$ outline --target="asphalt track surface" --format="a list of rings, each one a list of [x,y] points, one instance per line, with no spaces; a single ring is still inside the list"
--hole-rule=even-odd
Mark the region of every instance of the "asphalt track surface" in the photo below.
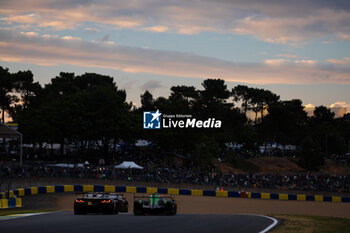
[[[0,233],[28,233],[32,232],[39,233],[85,233],[102,232],[107,233],[111,232],[130,233],[165,233],[163,232],[176,233],[214,233],[238,232],[251,233],[262,232],[274,223],[274,220],[263,216],[253,215],[230,215],[178,214],[174,216],[135,216],[131,213],[114,215],[102,215],[98,214],[78,215],[74,215],[73,212],[54,212],[46,214],[25,217],[3,220],[0,221]]]

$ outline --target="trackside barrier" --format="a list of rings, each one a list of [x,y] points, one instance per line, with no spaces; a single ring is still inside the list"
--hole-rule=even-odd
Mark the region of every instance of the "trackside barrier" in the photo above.
[[[136,187],[132,187],[126,186],[126,192],[129,193],[136,193],[137,191]]]
[[[146,190],[147,193],[150,194],[154,193],[158,191],[157,188],[153,187],[147,187]]]
[[[105,192],[115,192],[116,188],[115,186],[111,185],[105,185],[104,188],[105,188]]]
[[[216,191],[215,193],[217,197],[228,197],[228,191]]]
[[[240,192],[232,191],[228,191],[228,197],[234,197],[238,198],[242,196],[241,195]]]
[[[94,186],[90,188],[90,187],[87,189],[93,189],[94,192],[104,192],[105,190],[103,185],[94,185]]]
[[[194,196],[203,196],[203,190],[191,190],[191,195]]]
[[[74,190],[74,186],[72,185],[64,185],[64,192],[73,192]]]
[[[179,189],[173,188],[167,188],[167,192],[169,192],[166,194],[172,194],[179,195]]]
[[[271,199],[271,197],[270,193],[261,193],[261,199]]]
[[[167,188],[158,188],[158,193],[161,194],[168,194],[168,192],[169,192]]]
[[[20,198],[11,198],[7,199],[0,199],[0,209],[5,209],[9,208],[22,207],[22,199]]]
[[[288,194],[288,200],[297,200],[297,195],[293,194]]]
[[[288,194],[279,194],[279,199],[282,200],[288,200]]]
[[[157,192],[160,194],[183,195],[194,196],[206,196],[232,198],[248,198],[270,200],[286,200],[305,201],[328,202],[345,202],[350,203],[350,197],[349,197],[314,195],[296,194],[282,194],[259,192],[253,192],[223,191],[188,189],[167,188],[145,187],[119,186],[117,185],[53,185],[49,186],[43,186],[22,188],[11,190],[7,192],[0,193],[0,208],[6,208],[22,206],[21,197],[31,195],[68,192],[115,192],[138,193],[144,193],[151,194]]]
[[[306,195],[297,195],[297,200],[300,201],[305,201],[306,199]]]

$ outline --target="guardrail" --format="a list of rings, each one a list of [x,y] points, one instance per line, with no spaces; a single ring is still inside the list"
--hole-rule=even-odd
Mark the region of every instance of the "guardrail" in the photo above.
[[[286,200],[305,201],[328,202],[350,202],[350,197],[316,195],[296,194],[279,194],[275,193],[253,192],[225,191],[203,190],[168,188],[144,187],[121,186],[115,185],[55,185],[51,186],[43,186],[24,188],[15,189],[5,193],[1,193],[0,197],[10,199],[12,198],[32,195],[52,193],[73,192],[115,192],[138,193],[146,193],[151,194],[157,192],[160,194],[173,194],[177,195],[200,196],[225,197],[230,198],[249,198],[253,199],[276,200]]]

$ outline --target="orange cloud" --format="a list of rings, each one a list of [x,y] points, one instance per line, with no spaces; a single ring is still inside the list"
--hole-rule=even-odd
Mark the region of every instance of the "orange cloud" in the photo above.
[[[81,40],[81,38],[77,37],[67,36],[63,36],[65,37],[61,37],[61,39],[68,40]]]
[[[267,59],[263,62],[265,62],[265,64],[272,65],[280,65],[286,62],[286,60],[284,59]]]
[[[233,32],[239,34],[249,34],[259,39],[269,42],[276,43],[298,45],[296,44],[305,43],[304,39],[310,39],[320,37],[325,33],[317,27],[318,24],[322,23],[323,27],[328,28],[328,34],[333,34],[337,37],[343,39],[349,39],[348,35],[348,29],[341,23],[350,20],[350,13],[343,11],[336,11],[332,9],[315,9],[312,15],[308,15],[296,17],[290,15],[274,17],[247,17],[238,21],[238,24],[233,28]],[[314,29],[312,30],[307,30],[308,26]]]
[[[350,104],[348,104],[345,102],[336,102],[332,104],[328,107],[332,110],[331,111],[335,113],[335,117],[342,117],[344,114],[349,113],[350,113]]]
[[[144,28],[145,31],[158,32],[164,32],[168,31],[168,27],[162,26],[154,26],[152,27],[148,27]]]
[[[345,102],[336,102],[327,107],[331,110],[331,112],[335,113],[335,117],[337,118],[339,117],[343,117],[344,114],[349,113],[350,113],[350,104],[348,104]],[[313,113],[316,107],[312,104],[308,104],[304,105],[304,110],[307,112],[308,116],[313,116],[314,113]]]
[[[339,64],[343,65],[346,64],[350,64],[350,57],[345,57],[341,59],[330,59],[326,60],[326,62],[334,64]]]
[[[299,58],[299,55],[291,54],[277,54],[276,57],[292,58]]]
[[[11,15],[6,18],[7,21],[12,22],[26,24],[31,24],[37,22],[37,20],[35,14],[29,14],[25,15]]]
[[[312,104],[307,104],[305,105],[304,106],[304,111],[307,112],[308,117],[309,116],[313,116],[313,113],[315,109],[315,106]]]
[[[135,30],[145,30],[157,32],[169,32],[184,34],[198,34],[202,32],[214,32],[250,35],[261,40],[274,43],[291,44],[303,44],[306,40],[327,36],[332,40],[350,40],[350,28],[343,22],[350,22],[349,10],[336,1],[329,1],[320,5],[319,0],[302,1],[295,3],[288,1],[280,1],[268,0],[264,1],[254,0],[248,2],[239,0],[212,2],[214,1],[203,0],[200,5],[195,1],[188,1],[154,0],[150,2],[142,0],[127,1],[117,0],[112,1],[106,0],[91,0],[87,2],[54,0],[46,1],[41,0],[29,1],[11,0],[13,1],[2,1],[0,13],[7,24],[18,23],[24,25],[28,24],[34,27],[49,27],[56,30],[73,29],[85,23],[91,23],[106,26],[113,26],[117,28],[131,28]]]
[[[315,60],[296,60],[298,61],[294,61],[294,63],[298,64],[313,65],[317,63],[317,61]]]
[[[112,69],[135,73],[146,73],[182,77],[204,78],[213,77],[221,78],[227,81],[260,84],[268,84],[279,83],[283,84],[314,83],[337,83],[350,84],[350,68],[342,68],[339,72],[336,67],[323,66],[316,64],[312,66],[296,64],[280,59],[275,59],[267,60],[263,63],[237,63],[189,53],[148,49],[118,45],[106,42],[88,42],[75,37],[66,36],[62,38],[56,37],[50,37],[33,34],[29,35],[9,30],[0,29],[0,60],[7,61],[5,60],[20,61],[26,63],[42,65],[51,65],[66,64],[87,67],[95,67]]]
[[[21,34],[23,34],[27,36],[31,36],[29,37],[34,36],[38,36],[38,33],[36,32],[21,32]]]

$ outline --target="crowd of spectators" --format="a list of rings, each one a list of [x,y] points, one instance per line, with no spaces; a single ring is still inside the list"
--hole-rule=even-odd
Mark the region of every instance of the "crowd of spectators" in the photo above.
[[[233,173],[225,174],[214,170],[208,171],[200,171],[187,168],[168,168],[164,167],[150,168],[144,168],[143,170],[131,169],[115,169],[111,166],[93,166],[89,165],[82,167],[75,167],[71,168],[65,167],[56,167],[44,165],[26,165],[22,167],[17,165],[4,162],[0,164],[0,178],[17,178],[21,177],[25,178],[50,177],[90,178],[139,181],[144,182],[171,183],[177,184],[182,183],[202,185],[211,185],[214,187],[230,187],[240,189],[254,188],[263,189],[290,190],[350,193],[350,175],[344,175],[306,174],[290,174],[286,175],[274,174],[237,174]]]
[[[329,155],[329,157],[328,158],[332,160],[336,164],[344,166],[349,166],[350,164],[350,153],[346,153],[348,154],[339,155],[333,154]]]
[[[132,147],[120,150],[110,158],[107,164],[118,164],[124,161],[134,161],[145,168],[141,170],[133,169],[116,169],[111,166],[106,166],[104,161],[101,163],[97,161],[93,162],[95,165],[88,163],[80,164],[80,166],[68,167],[58,167],[41,161],[36,154],[32,159],[28,157],[22,167],[15,162],[0,162],[0,178],[35,178],[39,177],[54,178],[90,178],[116,180],[124,180],[144,182],[169,183],[178,184],[211,185],[214,187],[229,187],[235,189],[259,189],[282,190],[310,191],[350,193],[350,174],[342,175],[328,175],[320,173],[270,174],[250,173],[244,174],[226,173],[224,174],[216,169],[204,170],[195,169],[185,165],[176,167],[168,164],[164,161],[164,152],[155,147],[149,146],[143,149]],[[345,157],[332,157],[333,161],[343,162],[344,158],[349,159],[350,154]]]

